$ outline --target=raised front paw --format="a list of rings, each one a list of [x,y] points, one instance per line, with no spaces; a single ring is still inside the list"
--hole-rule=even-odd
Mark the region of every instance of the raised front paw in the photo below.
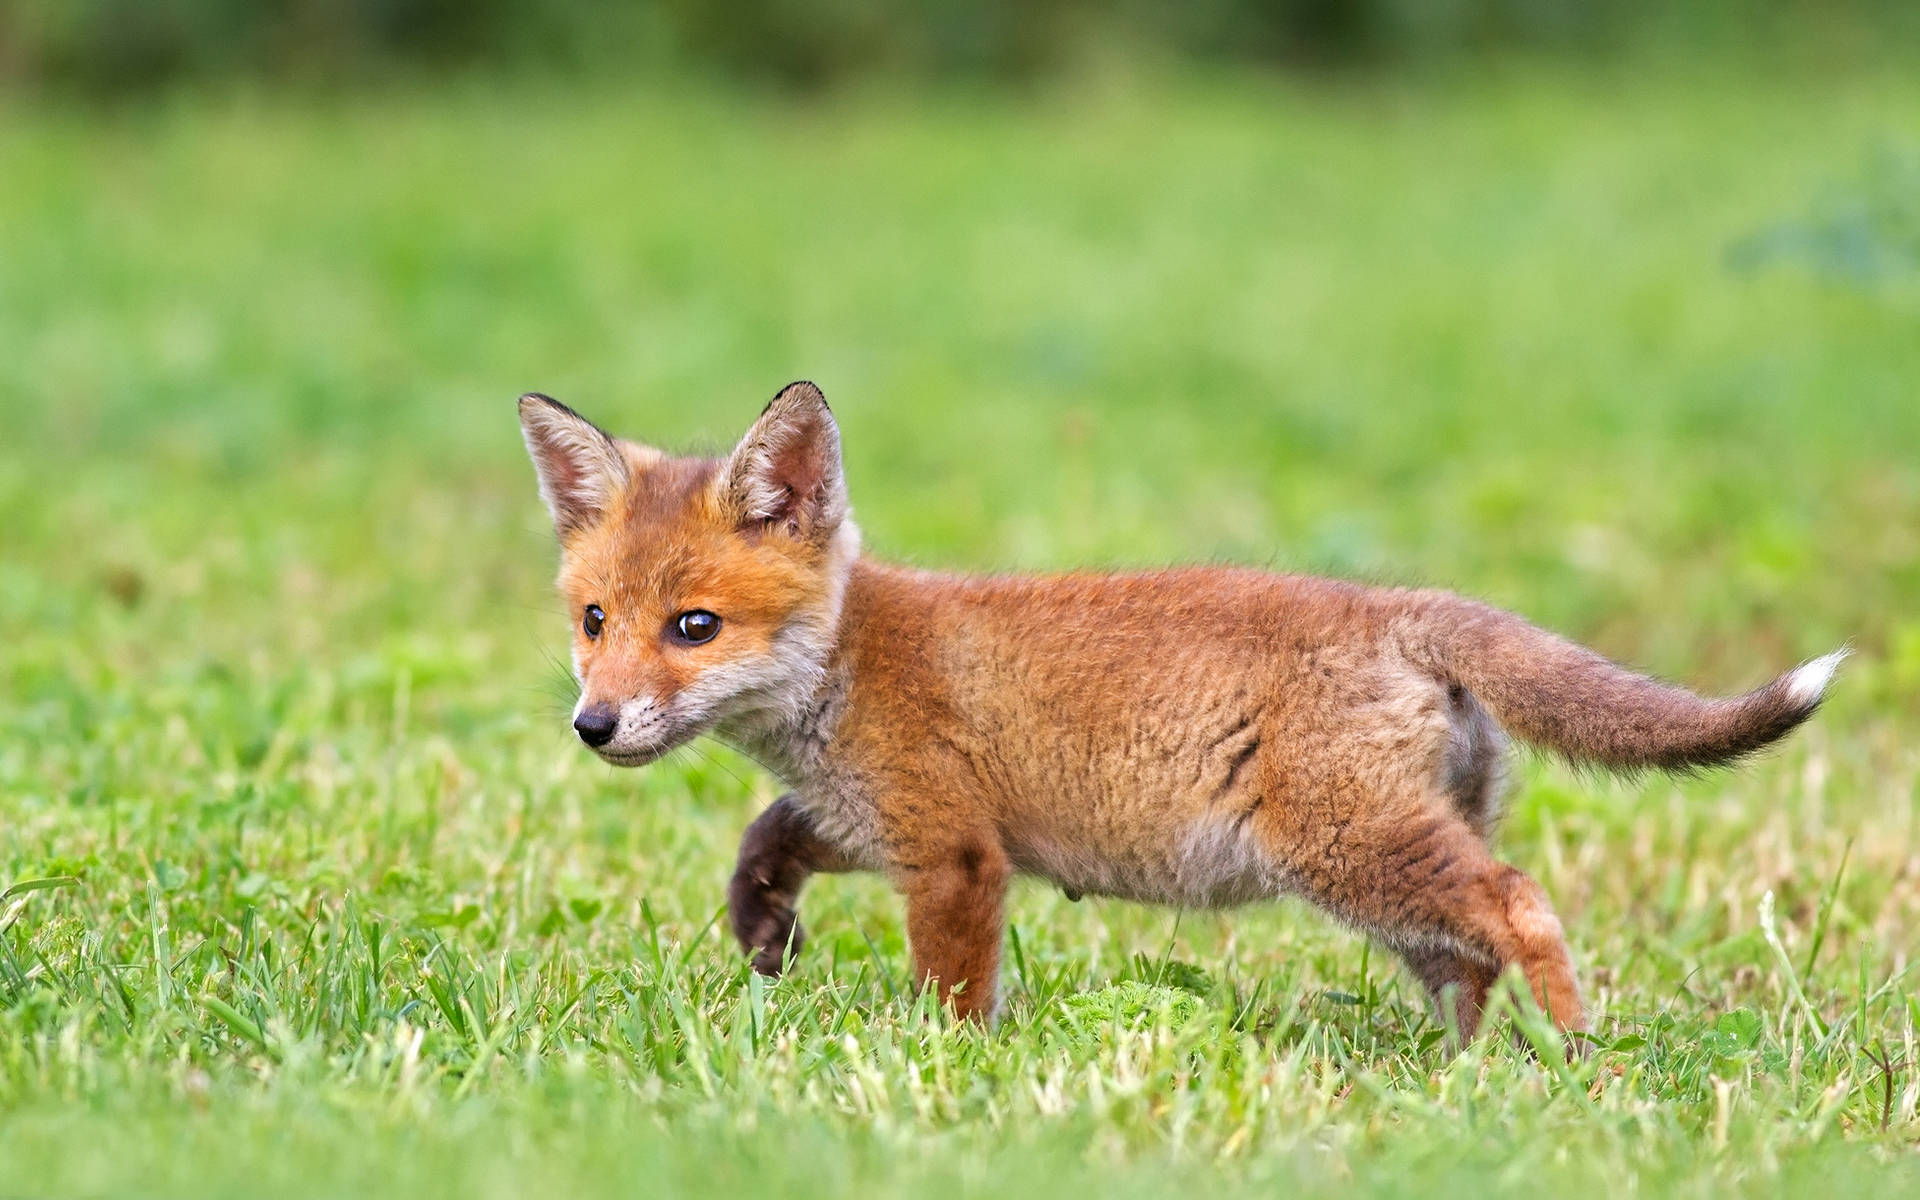
[[[804,931],[798,919],[792,894],[780,890],[748,869],[742,867],[731,879],[728,894],[732,928],[743,950],[750,954],[753,968],[761,974],[776,978],[782,973],[787,957],[798,953],[804,942]]]

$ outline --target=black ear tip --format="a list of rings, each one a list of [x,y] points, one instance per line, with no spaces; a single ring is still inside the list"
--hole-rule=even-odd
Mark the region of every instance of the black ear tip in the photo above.
[[[783,387],[769,403],[763,413],[778,404],[815,404],[824,409],[830,410],[822,391],[816,384],[809,380],[796,380]]]
[[[598,430],[595,426],[577,411],[545,394],[536,392],[527,392],[520,397],[517,405],[519,414],[524,423],[538,415],[557,416],[580,422]]]

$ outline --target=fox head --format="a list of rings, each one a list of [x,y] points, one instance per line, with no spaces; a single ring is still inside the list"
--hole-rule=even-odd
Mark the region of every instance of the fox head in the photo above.
[[[536,393],[519,399],[520,424],[561,546],[560,588],[573,626],[572,660],[580,691],[572,722],[581,740],[614,765],[641,766],[715,727],[767,725],[797,714],[820,685],[832,647],[846,580],[860,541],[846,499],[837,426],[820,390],[798,381],[781,390],[732,453],[721,460],[679,457],[611,436],[562,404]]]

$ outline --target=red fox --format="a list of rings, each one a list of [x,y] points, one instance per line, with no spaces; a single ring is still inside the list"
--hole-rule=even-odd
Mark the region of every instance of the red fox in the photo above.
[[[1016,873],[1045,878],[1068,892],[1212,908],[1298,895],[1394,948],[1461,1033],[1475,1032],[1490,988],[1507,968],[1521,971],[1537,1003],[1567,1032],[1587,1020],[1561,926],[1540,886],[1490,853],[1508,732],[1578,762],[1619,769],[1704,767],[1731,762],[1784,736],[1817,710],[1845,651],[1811,661],[1744,696],[1712,701],[1639,675],[1505,612],[1440,591],[1389,589],[1225,567],[1038,577],[967,577],[892,566],[862,557],[845,485],[838,427],[819,389],[799,381],[783,389],[724,460],[679,457],[610,436],[562,404],[534,393],[519,400],[521,425],[562,549],[561,589],[573,614],[577,735],[610,764],[643,766],[703,733],[740,747],[792,787],[746,829],[728,894],[732,927],[757,971],[776,975],[802,943],[797,896],[814,872],[882,871],[905,897],[914,976],[964,1017],[996,1014],[1006,891]]]

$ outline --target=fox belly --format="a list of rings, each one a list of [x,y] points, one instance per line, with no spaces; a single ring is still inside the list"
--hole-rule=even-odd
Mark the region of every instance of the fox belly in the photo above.
[[[1018,872],[1053,883],[1072,896],[1090,895],[1192,908],[1222,908],[1277,899],[1291,892],[1289,872],[1272,858],[1244,813],[1200,814],[1176,823],[1170,837],[1150,844],[1047,840],[1016,836],[1010,840],[1009,853]]]

